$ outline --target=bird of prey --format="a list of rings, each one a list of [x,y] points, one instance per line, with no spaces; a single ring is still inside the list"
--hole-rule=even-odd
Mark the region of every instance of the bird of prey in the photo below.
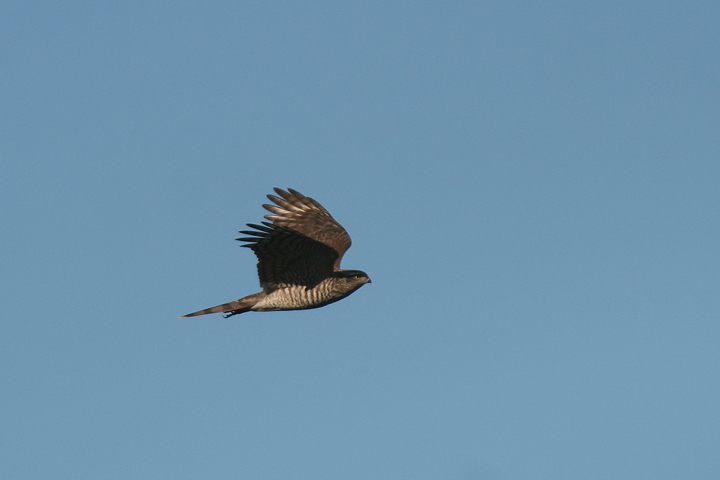
[[[272,195],[267,196],[275,205],[262,205],[273,215],[266,215],[262,225],[247,223],[252,230],[244,230],[239,232],[250,236],[236,239],[246,243],[242,246],[252,249],[258,259],[257,269],[262,291],[234,301],[188,314],[181,318],[228,311],[226,317],[251,311],[296,310],[318,308],[337,301],[349,295],[371,280],[365,272],[358,270],[340,270],[340,263],[343,255],[351,245],[351,239],[347,232],[318,202],[290,188],[286,191],[274,187],[278,196]]]

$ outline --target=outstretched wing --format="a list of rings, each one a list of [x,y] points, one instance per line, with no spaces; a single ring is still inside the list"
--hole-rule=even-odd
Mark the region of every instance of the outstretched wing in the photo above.
[[[273,189],[279,196],[272,195],[267,197],[277,205],[270,205],[266,204],[262,206],[274,214],[265,216],[274,226],[286,228],[299,233],[308,238],[316,241],[329,247],[337,252],[337,256],[333,266],[334,270],[339,270],[342,257],[351,245],[350,237],[344,228],[331,216],[327,210],[314,200],[290,188],[286,191],[278,188]]]
[[[262,221],[262,225],[246,224],[253,229],[239,232],[251,236],[237,239],[248,243],[242,246],[252,249],[258,258],[257,266],[260,283],[265,293],[270,293],[282,285],[302,285],[308,288],[313,288],[333,273],[333,266],[338,258],[338,252],[331,247],[291,229]]]

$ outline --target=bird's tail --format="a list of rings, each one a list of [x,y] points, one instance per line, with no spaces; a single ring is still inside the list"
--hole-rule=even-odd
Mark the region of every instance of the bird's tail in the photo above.
[[[219,305],[195,312],[187,314],[179,318],[184,318],[208,314],[226,312],[231,312],[229,316],[246,312],[251,310],[254,305],[262,298],[266,295],[264,292],[259,292],[235,301]]]

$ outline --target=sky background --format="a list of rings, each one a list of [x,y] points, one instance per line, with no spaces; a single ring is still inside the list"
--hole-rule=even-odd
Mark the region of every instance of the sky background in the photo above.
[[[716,1],[462,2],[342,1],[270,2],[5,2],[0,5],[0,319],[0,477],[10,479],[550,479],[720,479],[720,4]],[[253,255],[234,240],[246,222],[261,221],[265,196],[273,187],[294,188],[324,204],[355,241],[342,266],[366,271],[374,281],[341,302],[316,310],[178,319],[181,315],[259,291]]]

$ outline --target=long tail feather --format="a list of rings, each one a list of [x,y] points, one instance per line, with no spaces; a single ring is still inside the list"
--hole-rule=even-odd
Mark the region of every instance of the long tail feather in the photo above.
[[[187,314],[179,318],[184,318],[208,314],[226,312],[232,312],[235,314],[243,313],[251,310],[254,305],[259,301],[261,297],[265,295],[262,291],[258,293],[254,294],[235,301],[219,305],[195,312]]]

